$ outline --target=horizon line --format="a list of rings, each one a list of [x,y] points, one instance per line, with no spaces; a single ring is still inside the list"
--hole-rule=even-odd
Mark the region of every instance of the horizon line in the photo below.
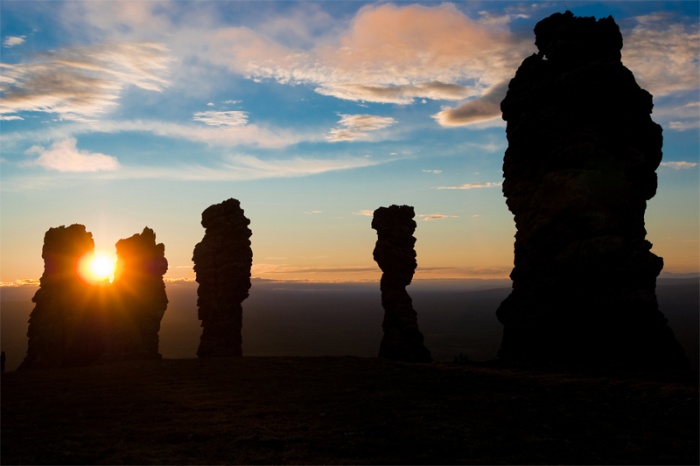
[[[354,280],[332,279],[323,280],[317,279],[273,279],[261,277],[251,277],[251,281],[258,282],[283,283],[294,284],[360,284],[379,283],[379,280],[371,279],[358,279]],[[427,277],[423,278],[419,277],[413,279],[412,282],[463,281],[513,281],[508,277],[492,277],[488,278],[480,277],[447,277],[443,278]],[[662,271],[656,279],[683,279],[696,278],[700,279],[700,271],[694,272],[668,272]],[[40,279],[19,279],[11,282],[0,282],[0,288],[17,288],[25,286],[29,287],[34,286],[40,286]],[[197,283],[195,278],[189,277],[164,277],[163,281],[167,284]]]

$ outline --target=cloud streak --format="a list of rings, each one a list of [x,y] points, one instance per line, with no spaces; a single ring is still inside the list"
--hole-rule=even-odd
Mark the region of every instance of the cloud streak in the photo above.
[[[419,214],[417,217],[422,219],[424,221],[430,221],[441,220],[451,218],[458,218],[458,216],[435,213],[436,214]]]
[[[326,137],[326,140],[330,142],[351,141],[367,139],[368,133],[386,128],[395,124],[396,120],[390,117],[384,117],[362,114],[348,115],[340,114],[341,118],[338,123],[340,127],[332,129]]]
[[[359,211],[353,212],[353,215],[362,216],[373,217],[374,213],[374,210],[361,210]]]
[[[3,47],[5,48],[9,48],[23,44],[25,41],[25,36],[7,36],[3,42]]]
[[[502,184],[502,182],[488,182],[484,183],[469,183],[461,185],[453,186],[440,186],[435,189],[442,190],[466,190],[486,188],[491,188],[500,187]]]
[[[264,159],[256,156],[241,154],[228,156],[210,165],[186,163],[168,166],[118,165],[111,171],[116,159],[112,162],[100,156],[109,157],[101,154],[78,151],[62,151],[66,146],[72,150],[71,143],[60,141],[47,150],[40,147],[30,149],[29,155],[52,152],[51,156],[38,161],[26,162],[26,166],[42,166],[48,170],[64,172],[60,182],[66,185],[83,182],[85,173],[91,172],[90,179],[113,180],[147,180],[151,179],[177,181],[210,182],[244,181],[283,178],[296,178],[317,175],[329,172],[355,169],[373,166],[382,163],[363,157],[345,157],[330,159],[299,157]],[[55,175],[32,176],[18,177],[3,182],[1,191],[12,192],[55,189],[58,180]]]
[[[432,117],[442,126],[451,127],[465,126],[491,119],[501,117],[500,103],[505,98],[508,88],[508,82],[506,81],[495,86],[480,98],[467,101],[455,108],[445,107]]]
[[[233,127],[244,126],[248,124],[248,113],[241,111],[206,111],[202,112],[198,112],[193,115],[193,120],[204,123],[210,126],[223,127]]]
[[[692,169],[698,166],[698,164],[694,162],[680,161],[669,161],[667,162],[661,162],[660,165],[662,167],[670,168],[674,170]]]
[[[49,149],[39,146],[33,146],[25,152],[28,156],[36,154],[39,156],[28,164],[49,170],[63,172],[88,172],[109,171],[118,170],[120,166],[116,158],[105,154],[78,150],[76,138],[69,138],[55,142]]]
[[[6,144],[16,144],[24,141],[41,140],[54,140],[83,134],[143,132],[162,137],[207,144],[211,146],[226,147],[239,147],[243,146],[267,149],[281,149],[302,142],[321,141],[324,137],[314,132],[301,133],[278,127],[267,127],[254,124],[248,124],[244,126],[219,126],[192,124],[186,124],[157,120],[99,120],[84,122],[73,122],[39,131],[26,131],[9,133],[3,137]]]
[[[170,60],[165,45],[154,43],[107,43],[95,46],[59,50],[34,56],[30,62],[15,64],[1,63],[0,68],[3,77],[0,86],[3,98],[0,102],[0,114],[7,115],[25,111],[54,113],[67,120],[82,120],[95,118],[116,107],[119,99],[126,86],[133,86],[150,91],[161,91],[169,84],[165,76]]]

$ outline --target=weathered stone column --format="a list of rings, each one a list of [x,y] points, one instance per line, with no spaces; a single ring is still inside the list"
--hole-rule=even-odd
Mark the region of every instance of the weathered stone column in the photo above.
[[[110,309],[110,337],[106,360],[160,359],[159,346],[159,336],[160,324],[168,304],[163,277],[168,268],[168,262],[164,255],[165,246],[161,243],[156,244],[156,233],[146,226],[141,234],[136,234],[126,239],[119,240],[116,244],[117,262],[111,296]]]
[[[622,35],[612,17],[598,19],[555,13],[535,26],[537,53],[525,59],[510,83],[508,93],[501,106],[507,125],[508,148],[505,154],[503,192],[516,223],[515,252],[512,293],[498,308],[497,315],[505,327],[499,355],[502,359],[573,364],[664,367],[684,365],[685,356],[658,307],[655,291],[656,278],[664,265],[662,259],[651,252],[651,243],[647,241],[644,220],[646,201],[654,197],[657,187],[656,169],[662,158],[662,128],[651,120],[652,96],[638,86],[632,73],[621,62]]]
[[[377,231],[378,238],[373,254],[374,259],[383,272],[380,284],[382,303],[385,313],[382,326],[384,333],[379,352],[380,358],[409,362],[432,362],[429,350],[423,344],[424,338],[418,327],[417,314],[412,305],[412,301],[405,288],[411,283],[417,264],[414,246],[416,239],[412,236],[417,225],[413,219],[415,215],[413,207],[393,205],[389,207],[381,207],[375,210],[371,227]]]
[[[36,304],[30,316],[28,331],[28,348],[26,356],[18,369],[44,369],[55,368],[76,364],[99,357],[102,349],[103,340],[102,329],[98,328],[90,329],[91,305],[91,286],[80,279],[78,273],[78,264],[83,256],[94,252],[94,242],[91,234],[83,225],[75,224],[67,227],[63,226],[49,229],[45,234],[42,255],[44,262],[44,271],[40,281],[40,287],[31,300]]]
[[[203,240],[195,246],[193,258],[198,286],[198,315],[203,329],[199,347],[197,353],[199,357],[234,356],[242,356],[242,302],[247,298],[251,283],[252,251],[249,239],[252,233],[248,226],[250,222],[245,216],[238,200],[229,199],[219,204],[209,206],[202,214],[202,225],[206,230]]]

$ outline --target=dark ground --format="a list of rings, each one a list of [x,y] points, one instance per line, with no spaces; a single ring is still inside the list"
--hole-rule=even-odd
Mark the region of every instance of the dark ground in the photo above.
[[[511,368],[489,364],[450,364],[410,365],[356,357],[246,357],[235,359],[185,359],[119,364],[106,366],[4,374],[2,381],[2,464],[482,464],[699,464],[698,373],[682,376],[600,375]]]

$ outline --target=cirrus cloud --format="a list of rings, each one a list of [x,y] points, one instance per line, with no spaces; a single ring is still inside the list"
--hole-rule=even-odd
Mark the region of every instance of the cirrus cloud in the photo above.
[[[424,221],[430,221],[441,220],[451,218],[458,218],[458,216],[441,214],[440,213],[437,213],[433,214],[420,214],[416,216],[420,218]]]
[[[247,112],[241,111],[205,111],[203,112],[198,112],[193,115],[193,120],[202,122],[210,126],[225,127],[234,127],[247,125],[248,121],[248,116]]]
[[[0,82],[0,92],[2,96],[0,103],[0,114],[11,114],[26,111],[57,113],[62,119],[79,120],[94,118],[115,107],[120,96],[127,86],[133,86],[150,91],[161,91],[169,84],[165,76],[170,60],[166,47],[157,43],[107,43],[87,47],[58,50],[34,56],[30,62],[15,64],[0,63],[3,78]]]
[[[698,164],[694,162],[680,161],[669,161],[665,162],[661,162],[659,166],[670,168],[676,170],[689,169],[697,167]]]
[[[641,86],[657,97],[668,95],[675,92],[690,91],[697,91],[699,83],[698,78],[700,73],[700,27],[697,22],[684,23],[673,21],[665,14],[653,14],[636,17],[634,26],[625,33],[625,45],[622,50],[622,58],[624,63],[635,75]]]
[[[361,210],[354,212],[353,211],[353,215],[361,216],[365,216],[372,217],[374,214],[374,210],[364,209],[366,210]]]
[[[488,182],[484,183],[469,183],[461,185],[453,186],[440,186],[435,189],[442,190],[467,190],[483,188],[489,188],[500,187],[502,184],[502,182]]]
[[[350,141],[366,139],[369,132],[371,132],[386,128],[396,123],[396,119],[389,117],[385,117],[363,114],[356,114],[352,115],[340,114],[341,118],[338,123],[339,127],[330,130],[326,138],[329,142]]]

